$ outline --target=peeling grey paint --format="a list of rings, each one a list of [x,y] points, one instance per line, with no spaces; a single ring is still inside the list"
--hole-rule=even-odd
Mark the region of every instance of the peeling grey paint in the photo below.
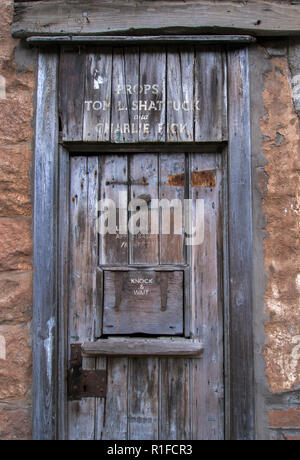
[[[288,51],[288,59],[289,67],[291,75],[291,81],[293,97],[294,104],[298,117],[300,117],[300,40],[290,40]]]
[[[54,335],[53,331],[56,323],[54,318],[52,318],[47,322],[48,332],[48,337],[44,342],[44,346],[46,355],[47,363],[47,375],[49,383],[50,384],[51,384],[52,378],[52,367],[53,353]]]

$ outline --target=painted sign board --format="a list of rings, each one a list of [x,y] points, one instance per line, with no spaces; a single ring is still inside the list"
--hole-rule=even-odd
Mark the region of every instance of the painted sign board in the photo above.
[[[61,62],[61,77],[60,108],[64,141],[104,142],[123,143],[150,142],[187,142],[222,141],[227,139],[227,109],[226,105],[227,87],[224,62],[224,55],[222,51],[197,49],[193,47],[185,48],[133,48],[101,48],[84,53],[66,49],[62,51]]]

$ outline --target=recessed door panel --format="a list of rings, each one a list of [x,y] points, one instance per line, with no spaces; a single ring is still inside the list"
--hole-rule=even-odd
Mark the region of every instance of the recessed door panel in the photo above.
[[[184,272],[180,271],[160,271],[138,270],[134,271],[104,271],[103,335],[119,335],[146,334],[155,336],[170,335],[182,335],[184,331]]]

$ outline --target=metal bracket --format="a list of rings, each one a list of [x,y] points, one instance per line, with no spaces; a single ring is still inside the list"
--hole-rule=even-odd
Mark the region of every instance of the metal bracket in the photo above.
[[[78,401],[87,398],[105,398],[107,390],[107,374],[105,370],[82,370],[82,344],[71,344],[71,356],[68,373],[68,399],[72,401]]]

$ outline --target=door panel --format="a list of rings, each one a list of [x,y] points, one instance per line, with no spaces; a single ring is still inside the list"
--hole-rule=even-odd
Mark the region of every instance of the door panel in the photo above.
[[[185,198],[188,198],[188,172],[189,168],[187,155],[183,154],[162,154],[160,157],[160,179],[159,196],[160,200],[179,200],[183,204]],[[160,264],[186,264],[186,248],[184,244],[184,235],[177,235],[174,229],[174,210],[172,207],[171,212],[170,226],[171,224],[171,234],[166,234],[162,233],[160,236]],[[184,215],[183,213],[181,225],[183,228],[184,220]]]
[[[184,271],[162,271],[156,272],[144,270],[138,270],[133,272],[127,271],[105,271],[104,276],[103,323],[103,335],[120,335],[147,334],[156,336],[171,335],[183,335],[184,329],[183,319],[184,307]]]
[[[157,308],[164,306],[163,298],[179,293],[172,301],[177,309],[176,321],[184,325],[176,334],[199,338],[205,343],[203,359],[131,358],[86,359],[83,366],[88,369],[106,369],[108,385],[106,400],[93,398],[68,403],[68,431],[70,439],[144,439],[157,440],[224,439],[223,326],[222,290],[222,155],[188,154],[172,154],[151,154],[107,155],[71,158],[70,243],[69,343],[92,341],[109,334],[103,315],[103,308],[106,304],[104,287],[111,298],[111,310],[115,307],[117,298],[121,299],[119,307],[141,308],[139,321],[146,325],[137,332],[155,335],[167,335],[166,330],[160,329],[161,315],[156,327],[147,330],[147,315],[142,315],[148,301],[141,302],[127,295],[129,289],[126,283],[121,282],[124,289],[116,288],[115,278],[116,270],[124,277],[128,270],[135,270],[138,275],[144,270],[148,277],[153,273],[156,280],[155,267],[169,268],[168,276],[176,281],[176,286],[169,280],[167,289],[162,289],[159,281],[153,291]],[[123,192],[122,201],[142,197],[150,208],[155,199],[192,199],[192,223],[195,227],[199,217],[198,200],[204,200],[204,239],[189,247],[185,244],[183,235],[174,235],[174,210],[170,211],[171,223],[171,235],[162,235],[162,212],[159,213],[159,235],[111,235],[99,236],[97,231],[98,201],[104,198],[119,200],[119,192]],[[119,320],[121,324],[131,323],[123,310],[123,318],[113,311],[114,321]],[[136,331],[119,328],[121,334],[126,335]],[[178,279],[172,275],[171,267],[176,270]]]
[[[103,200],[107,199],[118,202],[120,196],[122,196],[122,205],[126,210],[127,215],[128,199],[128,155],[105,155],[100,157],[99,161],[100,161],[99,179],[100,183],[100,199]],[[100,253],[100,265],[126,265],[128,262],[128,234],[120,234],[118,238],[114,235],[108,233],[105,235],[100,235],[99,251]]]
[[[157,199],[159,191],[158,178],[159,163],[157,154],[148,154],[144,155],[139,154],[135,155],[129,155],[130,173],[130,193],[129,191],[130,200],[134,200],[143,199],[147,202],[151,200],[148,206],[151,206],[151,201]],[[139,235],[131,235],[129,238],[130,247],[129,256],[131,264],[142,265],[159,265],[159,239],[158,235],[147,234],[145,235],[137,234]],[[150,212],[148,225],[151,227]]]

